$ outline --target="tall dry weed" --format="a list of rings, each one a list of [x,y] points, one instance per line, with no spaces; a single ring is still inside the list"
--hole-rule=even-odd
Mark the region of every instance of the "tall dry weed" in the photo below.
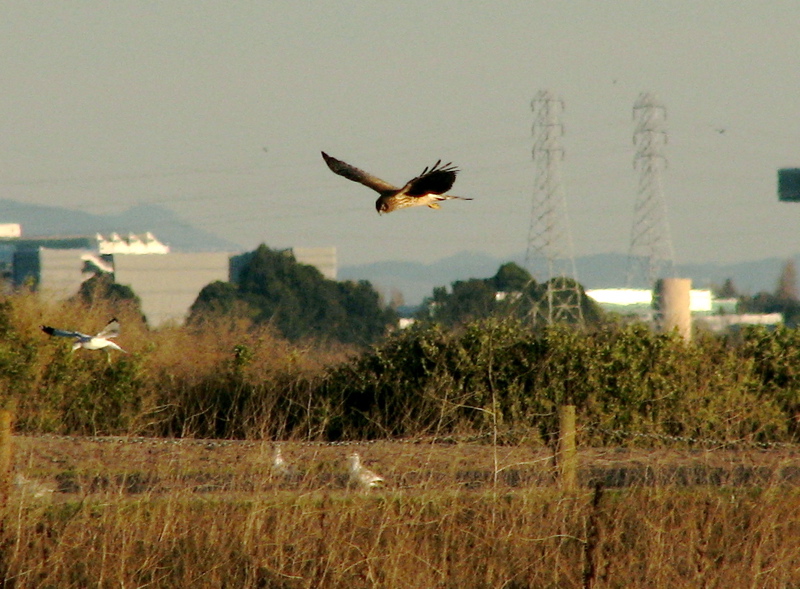
[[[16,587],[152,586],[159,587],[415,587],[587,587],[587,558],[592,558],[590,584],[594,587],[788,587],[800,584],[799,494],[775,489],[753,490],[740,496],[727,489],[637,489],[606,491],[598,502],[591,491],[569,497],[544,488],[503,494],[452,492],[386,493],[376,496],[325,491],[294,495],[279,494],[250,499],[225,500],[182,494],[138,499],[94,500],[43,507],[24,505],[8,507],[0,534],[5,581]],[[593,541],[591,554],[585,547]]]

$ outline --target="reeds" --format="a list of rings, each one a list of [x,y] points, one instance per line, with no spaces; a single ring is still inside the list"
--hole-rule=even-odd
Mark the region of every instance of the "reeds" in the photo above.
[[[528,447],[389,443],[345,445],[287,443],[280,445],[291,470],[275,472],[272,443],[122,439],[108,440],[17,438],[17,463],[30,481],[56,482],[57,491],[42,499],[17,489],[0,515],[0,562],[6,587],[376,587],[397,588],[460,587],[793,587],[800,583],[800,502],[795,451],[710,453],[580,450],[580,483],[572,493],[563,493],[555,482],[556,469],[547,450]],[[386,480],[386,488],[365,491],[348,486],[347,457],[355,447]],[[730,472],[730,478],[688,480],[679,470],[703,467],[714,473]],[[620,469],[633,470],[646,463],[648,478],[618,477]],[[759,476],[741,476],[748,469]]]
[[[599,499],[589,490],[565,497],[549,487],[496,494],[491,492],[385,492],[378,495],[323,491],[298,494],[276,493],[245,499],[203,498],[187,492],[133,499],[101,497],[41,507],[34,505],[9,505],[0,534],[3,577],[7,586],[22,587],[384,587],[388,588],[477,587],[792,587],[800,583],[800,495],[796,490],[762,489],[739,493],[718,489],[637,488],[604,492]]]

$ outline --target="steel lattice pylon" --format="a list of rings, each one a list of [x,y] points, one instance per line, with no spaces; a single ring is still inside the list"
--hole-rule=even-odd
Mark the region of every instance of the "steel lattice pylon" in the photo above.
[[[652,288],[657,278],[675,276],[674,256],[667,217],[662,175],[667,163],[664,153],[664,147],[667,142],[667,135],[665,127],[666,110],[653,93],[642,92],[634,104],[633,115],[635,123],[633,140],[636,150],[633,164],[638,173],[638,184],[628,261],[627,283],[629,287]]]
[[[544,296],[531,313],[534,319],[544,319],[547,324],[564,321],[582,324],[581,294],[574,262],[573,249],[561,176],[561,163],[565,157],[561,139],[565,131],[561,121],[561,114],[564,109],[564,101],[547,90],[539,91],[530,104],[534,114],[532,155],[535,169],[535,181],[525,263],[531,275],[545,285]]]

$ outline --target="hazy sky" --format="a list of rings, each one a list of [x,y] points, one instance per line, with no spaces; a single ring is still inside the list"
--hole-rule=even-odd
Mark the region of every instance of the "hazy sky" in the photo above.
[[[468,2],[425,0],[402,2],[315,1],[209,2],[195,1],[144,2],[116,1],[36,2],[11,0],[0,3],[0,198],[111,214],[140,203],[157,203],[172,209],[191,223],[251,249],[263,241],[272,247],[336,245],[341,266],[384,260],[434,260],[468,249],[508,257],[526,249],[534,177],[530,99],[544,88],[564,98],[565,157],[562,170],[576,255],[628,251],[636,191],[632,107],[641,91],[655,92],[668,109],[668,161],[664,184],[677,263],[787,257],[800,251],[800,205],[777,202],[776,169],[800,166],[800,3],[793,1],[676,1]],[[473,202],[450,201],[439,210],[417,209],[378,216],[374,208],[375,192],[330,173],[320,157],[320,149],[399,184],[441,158],[462,168],[452,193],[476,198]]]

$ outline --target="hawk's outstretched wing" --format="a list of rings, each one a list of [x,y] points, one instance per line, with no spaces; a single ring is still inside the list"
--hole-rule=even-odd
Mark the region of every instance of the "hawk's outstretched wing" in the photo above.
[[[409,196],[416,197],[423,196],[429,194],[443,194],[452,188],[459,170],[450,163],[440,166],[442,160],[438,160],[430,170],[426,167],[421,174],[408,182],[404,189],[405,194]]]
[[[328,155],[324,152],[321,152],[323,158],[330,169],[335,173],[353,181],[358,182],[382,194],[387,194],[395,192],[399,190],[397,187],[360,169]]]

